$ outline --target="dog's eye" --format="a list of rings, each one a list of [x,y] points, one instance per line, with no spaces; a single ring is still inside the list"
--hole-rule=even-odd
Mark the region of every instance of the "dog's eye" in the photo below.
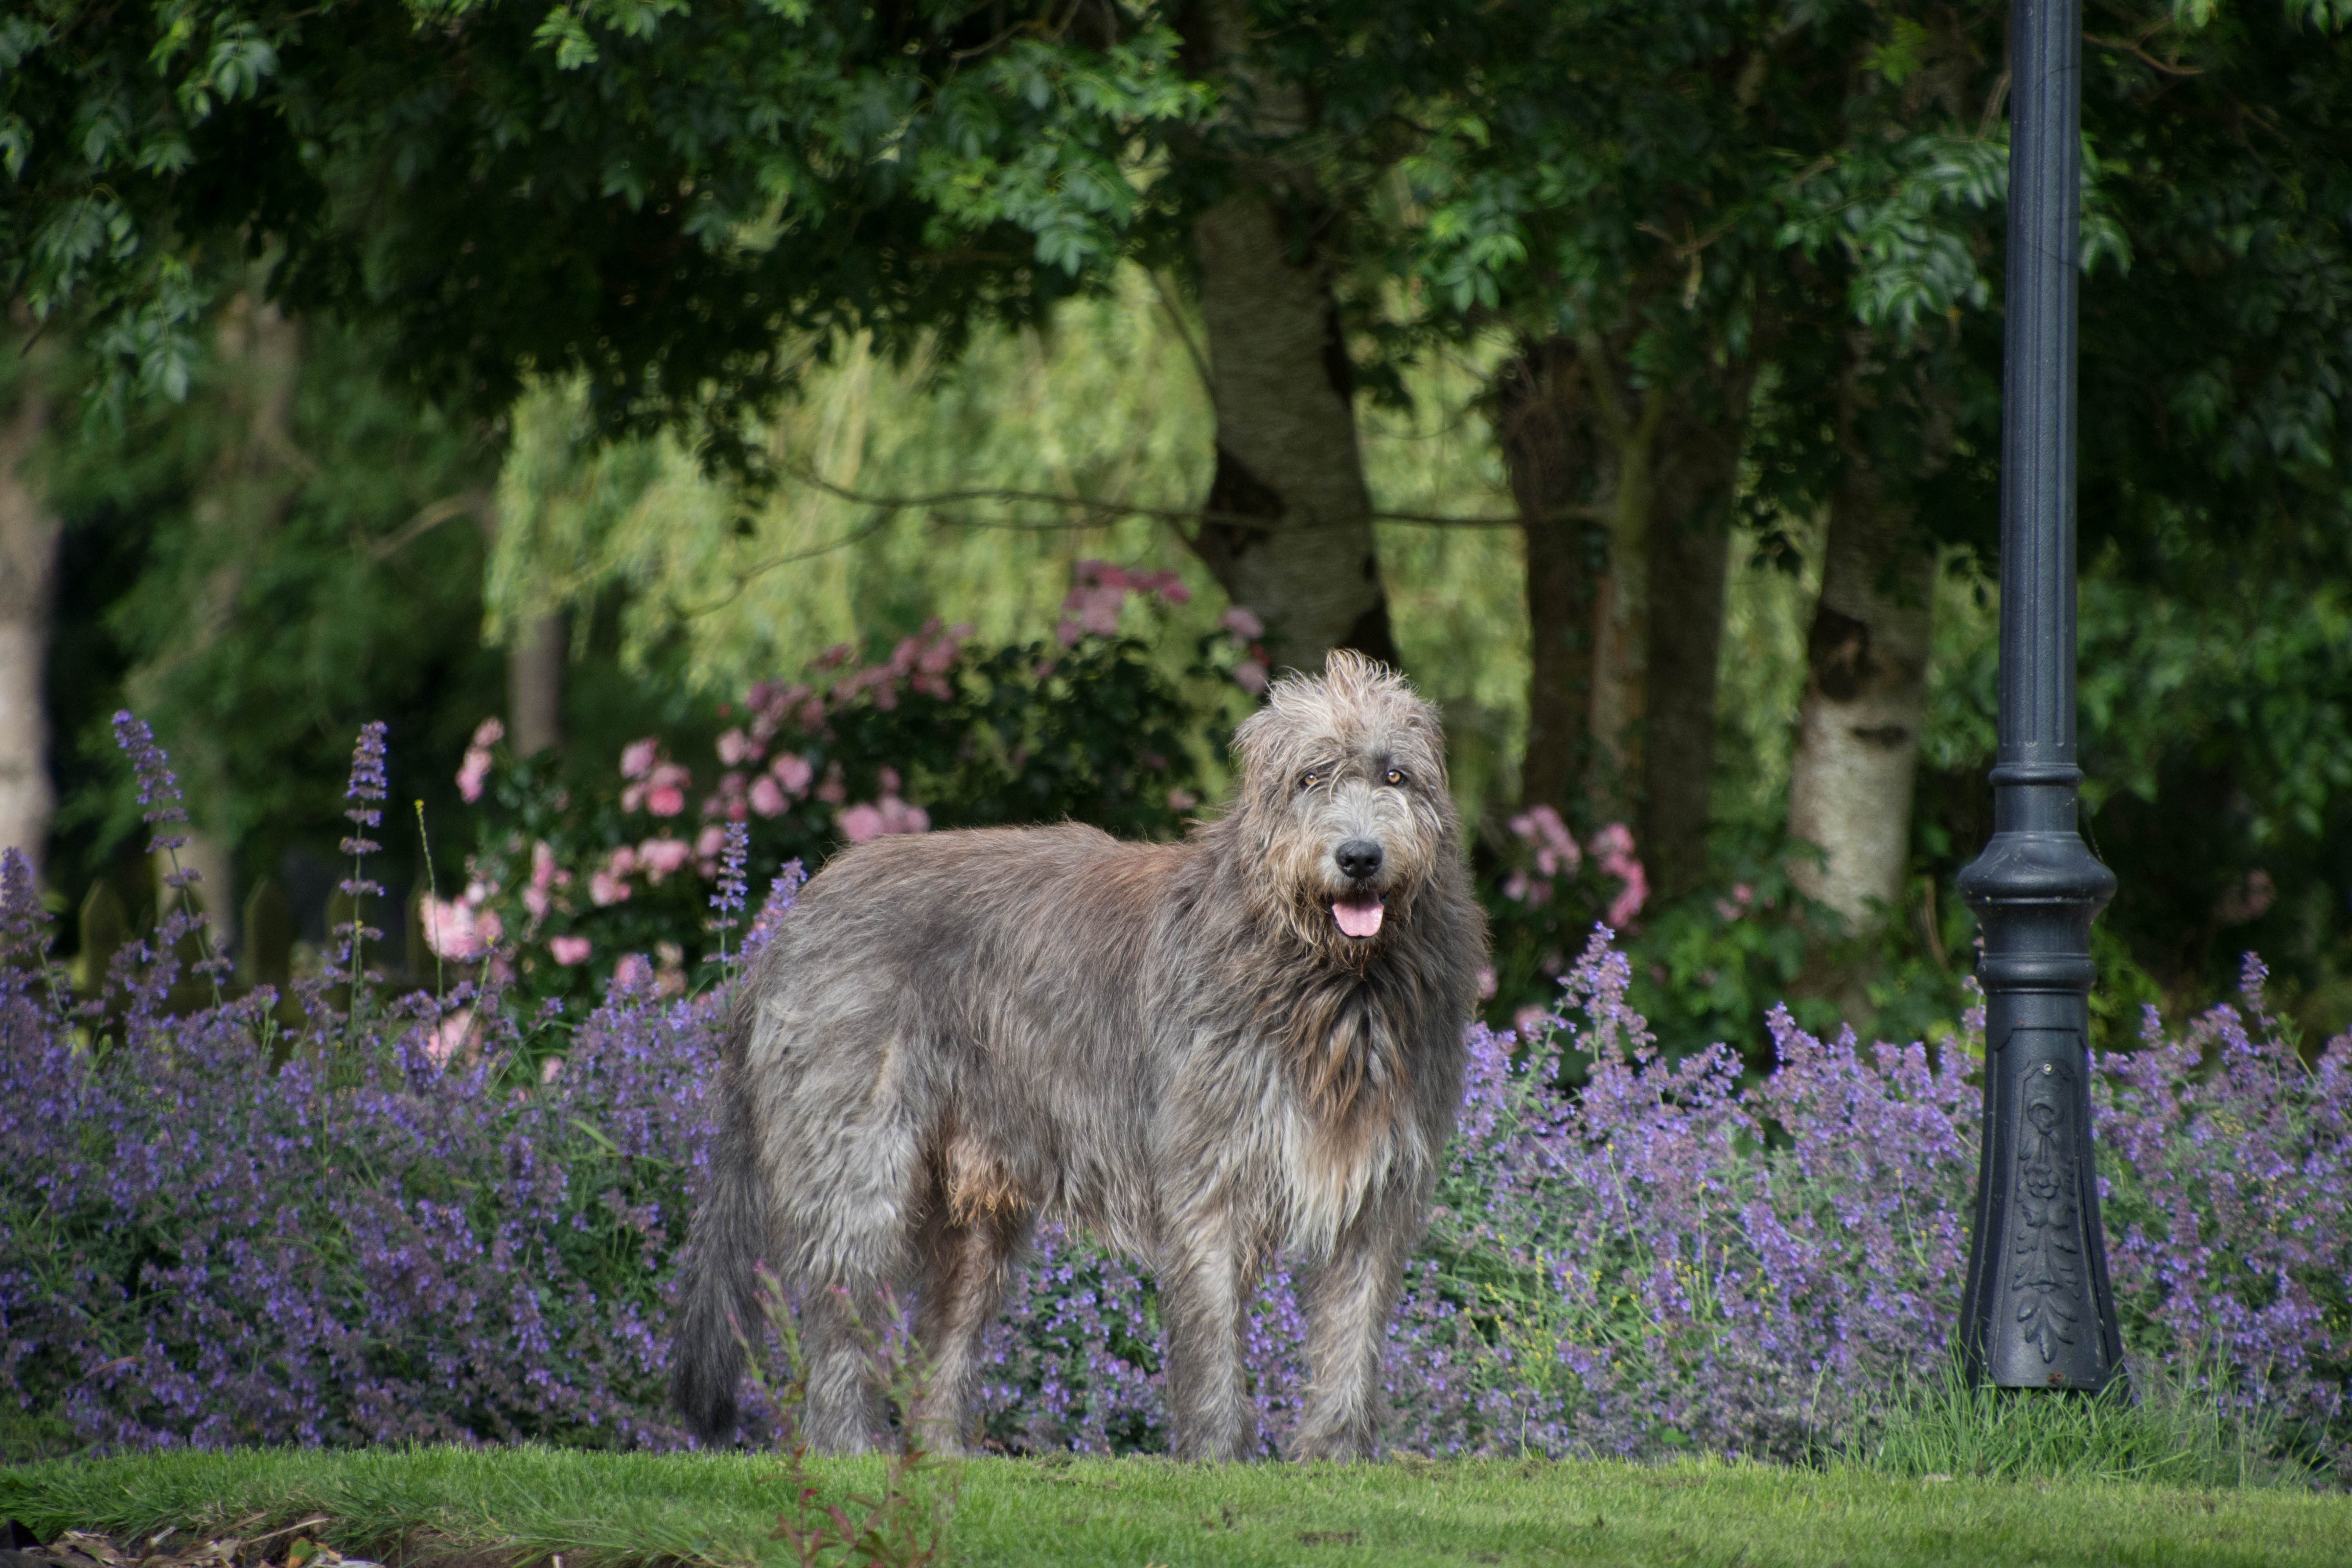
[[[1319,782],[1319,773],[1313,772],[1307,772],[1302,775],[1299,781],[1299,787],[1303,789],[1314,787]]]
[[[1385,782],[1391,786],[1398,786],[1404,784],[1406,776],[1401,770],[1391,768],[1385,773]]]

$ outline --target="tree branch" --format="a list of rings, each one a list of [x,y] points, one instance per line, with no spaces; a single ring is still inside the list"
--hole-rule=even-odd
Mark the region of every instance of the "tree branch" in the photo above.
[[[963,517],[948,520],[964,526],[1037,530],[1097,528],[1114,517],[1135,516],[1172,522],[1211,521],[1263,529],[1269,520],[1260,515],[1210,510],[1200,507],[1171,508],[1082,496],[1006,488],[976,488],[909,494],[887,494],[856,489],[835,483],[809,469],[783,464],[780,470],[792,479],[842,500],[890,511],[924,510],[983,503],[1027,503],[1088,513],[1085,519],[1045,523]],[[1398,510],[1373,510],[1370,521],[1438,527],[1486,528],[1519,526],[1525,521],[1553,521],[1603,517],[1603,509],[1572,506],[1530,520],[1518,515],[1477,517]]]

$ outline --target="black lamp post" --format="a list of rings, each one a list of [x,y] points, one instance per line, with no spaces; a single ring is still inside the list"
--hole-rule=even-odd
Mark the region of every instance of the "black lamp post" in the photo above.
[[[2011,43],[2012,70],[2001,504],[1999,732],[1993,837],[1958,882],[1982,929],[1987,1049],[1980,1171],[1959,1333],[1969,1375],[1997,1386],[2100,1390],[2120,1371],[2120,1348],[2094,1175],[2088,1089],[2089,928],[2115,889],[2114,875],[2092,857],[2076,831],[2074,486],[2081,62],[2080,0],[2014,0]]]

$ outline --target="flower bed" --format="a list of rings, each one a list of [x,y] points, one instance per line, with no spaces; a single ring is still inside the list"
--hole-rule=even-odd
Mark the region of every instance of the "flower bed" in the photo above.
[[[47,922],[21,858],[0,867],[0,1374],[13,1448],[452,1439],[635,1447],[682,1444],[661,1393],[676,1259],[699,1176],[724,984],[681,995],[624,966],[592,1010],[554,996],[522,1008],[470,984],[391,999],[360,973],[369,934],[353,925],[328,974],[298,989],[299,1027],[266,991],[172,1016],[165,1008],[194,921],[183,911],[117,956],[107,999],[77,1008],[47,959]],[[1786,1458],[1864,1436],[1901,1377],[1936,1369],[1957,1311],[1976,1157],[1980,1019],[1971,1016],[1941,1051],[1815,1038],[1776,1012],[1777,1071],[1749,1086],[1727,1049],[1665,1061],[1626,1002],[1627,964],[1600,932],[1563,978],[1559,1009],[1514,1034],[1471,1028],[1474,1067],[1439,1208],[1391,1334],[1389,1440],[1421,1452],[1710,1450]],[[2352,1037],[2304,1059],[2262,1005],[2260,968],[2248,965],[2244,1002],[2096,1064],[2101,1169],[2116,1290],[2132,1352],[2197,1370],[2213,1397],[2279,1417],[2309,1447],[2344,1452],[2352,1232]],[[982,1416],[992,1441],[1024,1449],[1147,1450],[1164,1442],[1153,1290],[1140,1268],[1049,1227],[1027,1281],[991,1335]],[[1276,1273],[1255,1310],[1255,1395],[1270,1445],[1289,1421],[1299,1380],[1300,1325],[1286,1278]],[[741,902],[741,832],[722,846],[725,901]],[[364,742],[354,785],[360,842],[374,763]],[[169,817],[169,781],[153,757],[155,813]],[[746,942],[790,900],[787,875]]]

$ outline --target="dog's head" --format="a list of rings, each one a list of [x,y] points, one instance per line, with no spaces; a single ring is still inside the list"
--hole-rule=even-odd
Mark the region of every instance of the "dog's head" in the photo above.
[[[1320,676],[1289,675],[1272,685],[1264,706],[1242,724],[1234,736],[1243,771],[1236,825],[1249,847],[1253,901],[1286,921],[1307,943],[1352,963],[1366,962],[1413,915],[1417,894],[1458,854],[1458,820],[1448,792],[1442,727],[1436,711],[1395,671],[1352,650],[1334,649]]]

